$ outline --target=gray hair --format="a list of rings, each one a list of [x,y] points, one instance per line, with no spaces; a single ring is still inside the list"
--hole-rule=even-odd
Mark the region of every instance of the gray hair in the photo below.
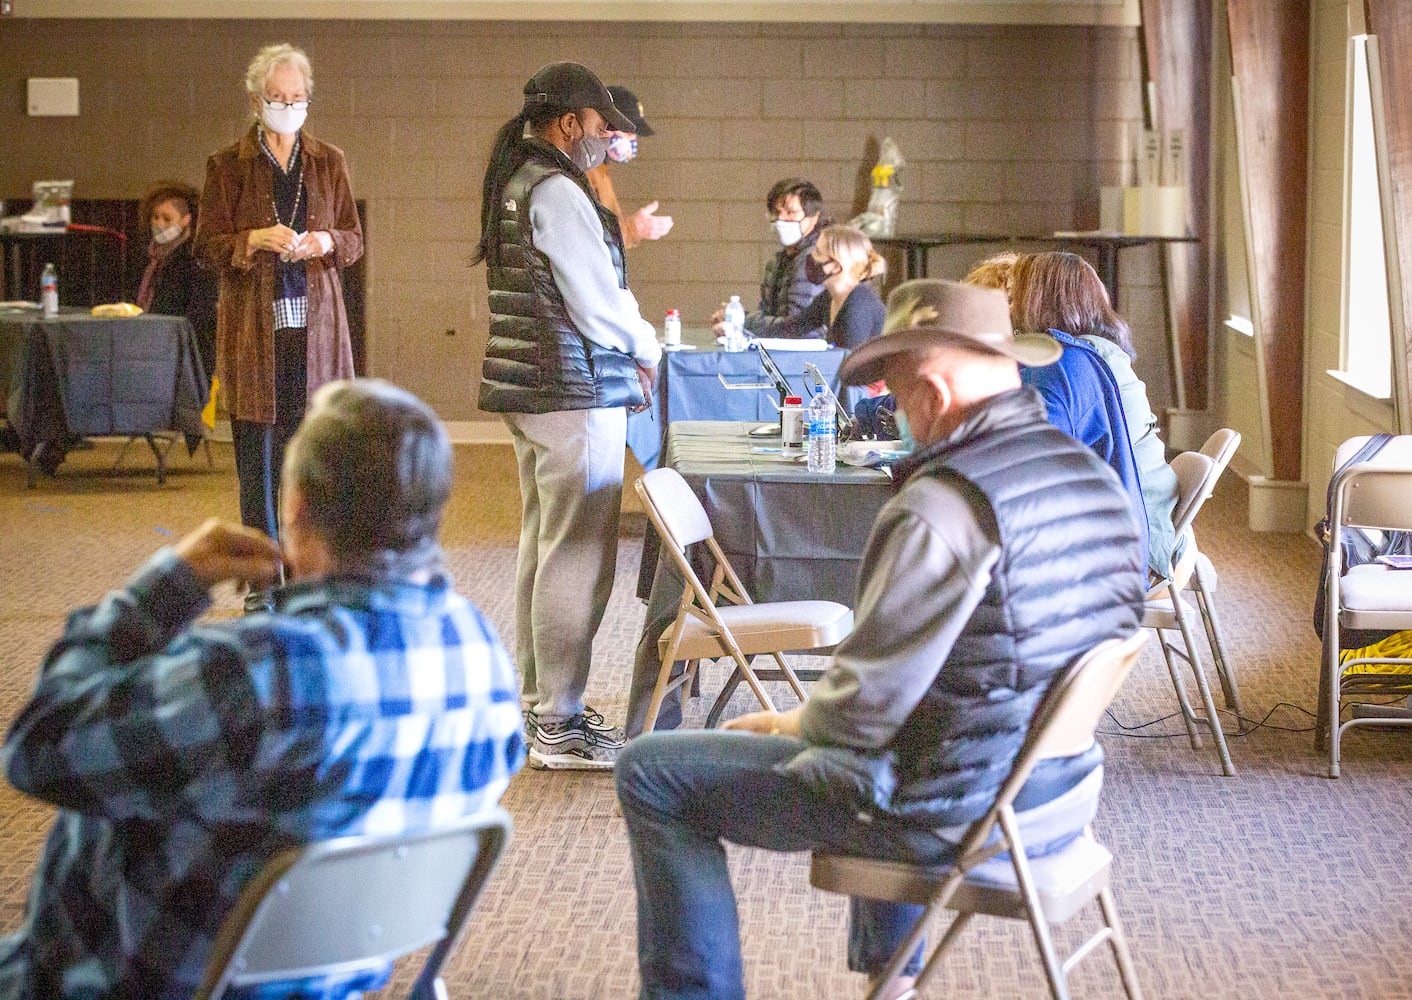
[[[286,457],[285,480],[298,490],[313,529],[330,550],[341,571],[376,577],[398,576],[442,566],[443,557],[437,534],[452,485],[453,451],[445,428],[429,407],[412,393],[380,379],[331,382],[316,392]]]
[[[286,43],[265,46],[255,56],[247,68],[245,79],[245,88],[250,95],[263,96],[265,86],[275,69],[282,66],[292,66],[300,71],[304,79],[307,92],[311,97],[314,89],[314,81],[310,62],[304,51]]]

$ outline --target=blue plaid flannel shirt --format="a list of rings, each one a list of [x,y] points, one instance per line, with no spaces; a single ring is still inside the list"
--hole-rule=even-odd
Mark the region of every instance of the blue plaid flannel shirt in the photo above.
[[[429,827],[495,804],[525,757],[515,670],[489,623],[439,575],[426,585],[335,578],[283,590],[278,611],[208,626],[191,625],[210,603],[207,592],[171,550],[163,550],[124,588],[70,617],[64,634],[43,663],[32,700],[16,719],[0,758],[14,787],[60,807],[41,859],[21,931],[0,940],[0,999],[188,998],[202,977],[214,936],[244,885],[275,852],[292,845],[349,834],[388,834]],[[380,975],[287,984],[239,994],[333,1000],[378,985]]]

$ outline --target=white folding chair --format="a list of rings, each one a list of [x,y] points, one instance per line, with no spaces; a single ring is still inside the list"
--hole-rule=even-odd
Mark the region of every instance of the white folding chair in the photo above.
[[[1077,963],[1106,941],[1111,947],[1127,997],[1140,1000],[1141,994],[1109,886],[1112,855],[1086,831],[1062,851],[1032,860],[1026,856],[1013,803],[1035,766],[1045,760],[1068,757],[1084,752],[1093,744],[1096,726],[1136,661],[1147,637],[1141,630],[1128,638],[1101,643],[1055,678],[1037,709],[1015,763],[988,811],[967,829],[952,866],[933,867],[816,853],[812,860],[810,882],[819,889],[867,898],[922,905],[926,908],[869,993],[870,1000],[884,996],[922,940],[930,919],[944,907],[959,912],[920,971],[916,993],[922,993],[935,975],[946,952],[975,913],[1029,921],[1054,999],[1068,998],[1067,975]],[[1104,926],[1061,962],[1055,950],[1049,924],[1062,923],[1096,899]]]
[[[434,945],[409,995],[409,1000],[448,1000],[440,968],[458,944],[470,913],[511,834],[511,819],[503,809],[494,808],[442,827],[418,833],[384,837],[345,837],[285,851],[273,857],[248,885],[221,927],[195,1000],[218,1000],[233,988],[378,969],[410,952]]]
[[[1404,435],[1393,438],[1374,458],[1341,469],[1331,485],[1332,505],[1329,514],[1329,571],[1325,580],[1326,600],[1322,681],[1326,685],[1329,776],[1337,779],[1340,773],[1340,742],[1345,731],[1359,726],[1410,726],[1412,719],[1404,710],[1379,714],[1375,705],[1341,722],[1342,699],[1350,695],[1412,695],[1412,657],[1342,657],[1341,630],[1412,630],[1412,570],[1396,570],[1377,562],[1346,568],[1341,564],[1344,533],[1354,530],[1412,530],[1412,436]],[[1340,445],[1335,460],[1335,470],[1351,459],[1369,438],[1359,436]]]
[[[1188,587],[1192,592],[1206,632],[1227,707],[1243,719],[1244,711],[1234,667],[1226,648],[1214,601],[1219,579],[1215,566],[1204,552],[1198,551]],[[1224,427],[1214,432],[1201,447],[1200,452],[1213,460],[1213,467],[1210,473],[1213,485],[1218,481],[1234,457],[1242,439],[1240,433]],[[1194,544],[1194,533],[1188,536],[1188,544]]]
[[[1215,740],[1223,774],[1233,776],[1235,771],[1191,628],[1191,622],[1198,614],[1180,595],[1192,578],[1198,555],[1191,524],[1213,490],[1220,471],[1211,458],[1199,452],[1184,452],[1174,458],[1171,465],[1178,478],[1178,502],[1173,514],[1174,526],[1178,537],[1186,536],[1186,549],[1167,575],[1150,586],[1140,625],[1157,631],[1160,650],[1172,681],[1185,727],[1193,749],[1202,745],[1197,723],[1205,724]],[[1205,715],[1200,717],[1193,712],[1175,657],[1189,664],[1195,678]],[[1169,644],[1163,635],[1174,631],[1181,636],[1181,648]]]
[[[739,680],[744,680],[765,709],[775,708],[750,660],[757,655],[772,655],[782,676],[802,703],[806,696],[798,677],[781,654],[834,646],[853,630],[852,610],[831,601],[797,601],[754,604],[715,538],[705,510],[688,484],[674,469],[660,468],[646,473],[634,484],[650,519],[685,583],[676,618],[659,640],[661,666],[642,730],[652,731],[665,694],[695,680],[700,659],[731,658],[736,666],[709,718],[713,721]],[[716,565],[709,588],[702,584],[688,557],[687,547],[704,541]],[[675,663],[686,660],[686,668],[676,677],[671,676]],[[718,607],[720,598],[729,603]]]

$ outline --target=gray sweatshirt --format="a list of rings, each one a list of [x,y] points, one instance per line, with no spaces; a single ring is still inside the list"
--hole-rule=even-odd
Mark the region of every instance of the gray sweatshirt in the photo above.
[[[853,631],[836,649],[832,664],[810,694],[801,718],[802,737],[811,744],[877,749],[887,745],[923,697],[984,594],[1000,551],[999,541],[985,534],[967,500],[947,482],[924,475],[914,477],[880,510],[861,563]]]
[[[655,367],[662,358],[654,327],[641,317],[639,307],[632,292],[619,286],[601,221],[587,195],[570,177],[561,174],[549,177],[535,188],[529,212],[534,246],[549,259],[553,275],[570,317],[579,333],[598,345],[627,354],[643,367]]]

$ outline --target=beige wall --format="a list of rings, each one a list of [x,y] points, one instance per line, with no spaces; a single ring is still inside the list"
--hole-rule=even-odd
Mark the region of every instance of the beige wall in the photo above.
[[[0,162],[0,196],[23,194],[37,177],[73,176],[79,197],[133,197],[152,178],[176,175],[200,183],[206,154],[232,140],[241,128],[243,66],[259,44],[288,39],[308,48],[318,82],[310,131],[346,148],[356,194],[369,202],[369,345],[371,370],[420,392],[448,419],[475,419],[474,389],[487,328],[484,271],[466,266],[478,230],[479,186],[493,131],[518,108],[523,81],[545,62],[573,58],[638,91],[659,134],[643,143],[641,159],[613,174],[626,208],[656,197],[677,222],[669,239],[629,254],[631,281],[648,319],[680,307],[688,324],[700,323],[725,293],[754,299],[762,266],[772,249],[760,199],[774,179],[797,172],[817,181],[835,213],[846,218],[861,206],[875,143],[891,134],[908,158],[902,222],[904,229],[1049,230],[1096,226],[1098,185],[1117,181],[1120,129],[1139,115],[1137,40],[1131,27],[1088,27],[319,21],[111,20],[15,20],[0,20],[0,129],[9,146]],[[1167,404],[1165,353],[1154,253],[1124,255],[1124,310],[1131,318],[1155,410]],[[76,119],[30,119],[22,111],[24,77],[77,76],[83,113]],[[932,274],[959,276],[977,253],[938,255]]]

